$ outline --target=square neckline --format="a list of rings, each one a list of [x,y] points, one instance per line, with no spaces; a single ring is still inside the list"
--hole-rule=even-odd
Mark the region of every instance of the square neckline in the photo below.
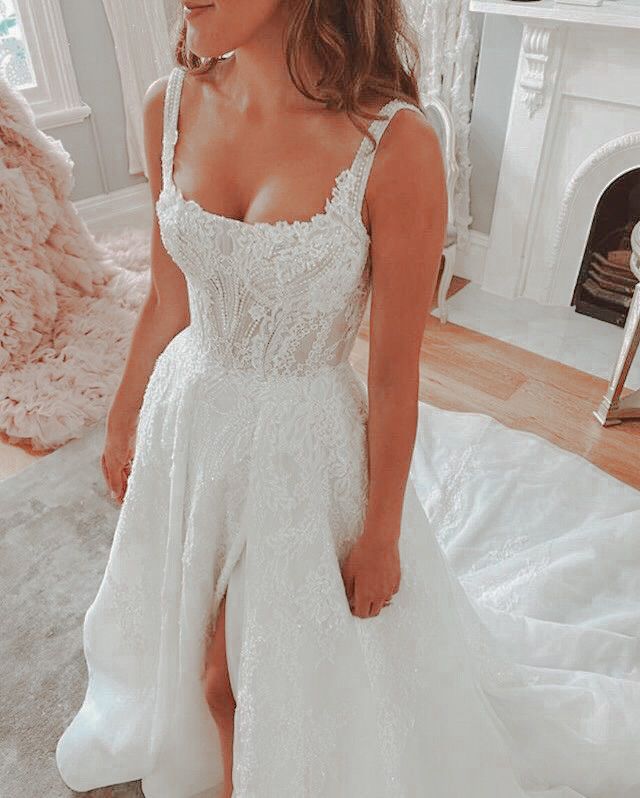
[[[366,133],[362,138],[358,147],[349,165],[340,171],[334,178],[330,192],[325,201],[324,208],[307,219],[264,221],[251,222],[223,215],[206,209],[197,200],[186,198],[174,179],[174,155],[179,133],[178,124],[183,82],[187,69],[176,67],[181,74],[176,90],[174,116],[172,121],[171,139],[167,139],[169,131],[164,131],[165,142],[169,141],[169,151],[165,155],[169,160],[161,194],[167,189],[174,194],[182,205],[198,212],[202,217],[218,223],[231,225],[243,229],[281,229],[296,230],[313,226],[318,222],[329,218],[338,198],[340,190],[349,177],[356,174],[354,169],[360,161],[368,139]],[[391,98],[377,111],[377,115],[384,114],[388,107],[399,102],[419,110],[419,108],[397,98]],[[370,235],[362,219],[361,208],[358,208],[356,214],[360,231],[370,243]],[[372,120],[367,130],[378,141],[372,131],[376,122],[389,122],[388,118]]]
[[[326,199],[324,209],[313,214],[310,218],[302,220],[298,219],[292,220],[281,219],[273,221],[263,221],[249,222],[245,220],[226,216],[206,209],[194,199],[185,198],[181,189],[174,183],[172,168],[169,175],[169,187],[183,205],[194,208],[203,216],[220,222],[233,224],[248,228],[295,228],[312,225],[320,219],[329,217],[338,196],[342,183],[352,172],[352,165],[341,171],[335,178],[329,195]],[[360,220],[360,226],[369,239],[369,233],[361,218],[361,214],[357,214]]]

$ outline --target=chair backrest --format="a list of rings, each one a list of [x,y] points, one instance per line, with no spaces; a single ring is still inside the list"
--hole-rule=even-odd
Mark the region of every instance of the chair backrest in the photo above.
[[[635,276],[640,280],[640,221],[634,227],[631,234],[631,244],[632,248],[631,263],[631,269]]]
[[[437,94],[431,93],[421,103],[440,140],[446,176],[448,199],[448,220],[449,226],[453,226],[455,219],[455,205],[454,194],[459,171],[456,159],[456,141],[453,117],[447,106]]]

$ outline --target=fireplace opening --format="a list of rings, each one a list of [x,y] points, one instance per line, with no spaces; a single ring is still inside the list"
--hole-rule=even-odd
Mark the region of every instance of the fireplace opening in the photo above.
[[[604,191],[597,204],[571,303],[577,312],[624,327],[635,286],[637,282],[630,268],[631,249],[630,235],[634,226],[640,219],[640,168],[625,173],[611,183]]]

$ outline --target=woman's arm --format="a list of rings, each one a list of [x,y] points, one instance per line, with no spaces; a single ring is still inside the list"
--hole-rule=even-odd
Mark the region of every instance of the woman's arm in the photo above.
[[[126,467],[132,453],[132,447],[139,412],[146,387],[157,358],[176,334],[189,325],[188,295],[184,276],[166,251],[161,239],[155,206],[161,187],[161,158],[164,98],[167,84],[166,76],[154,82],[147,90],[144,101],[144,124],[145,146],[153,213],[150,253],[151,263],[151,279],[149,292],[143,304],[134,330],[120,383],[112,401],[107,418],[107,436],[102,461],[104,475],[115,498],[122,502],[126,488]]]
[[[372,234],[372,284],[368,381],[369,412],[368,417],[369,486],[367,535],[395,540],[398,536],[405,487],[416,433],[419,381],[419,358],[427,316],[432,306],[446,230],[446,183],[438,140],[432,127],[415,113],[408,111],[388,124],[396,124],[387,141],[382,137],[379,166],[368,207]]]
[[[438,139],[433,129],[423,117],[410,111],[394,116],[380,142],[369,181],[367,201],[371,231],[372,284],[368,384],[368,433],[369,483],[368,502],[364,530],[349,556],[345,584],[354,614],[363,617],[375,615],[400,585],[398,549],[403,503],[417,426],[420,351],[425,326],[435,290],[446,230],[446,183]]]

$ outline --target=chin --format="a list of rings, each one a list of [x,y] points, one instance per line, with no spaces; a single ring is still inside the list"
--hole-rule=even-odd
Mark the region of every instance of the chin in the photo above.
[[[186,44],[189,50],[196,56],[200,58],[220,58],[229,53],[232,49],[227,42],[216,41],[214,37],[200,34],[196,29],[192,28],[187,30]]]

